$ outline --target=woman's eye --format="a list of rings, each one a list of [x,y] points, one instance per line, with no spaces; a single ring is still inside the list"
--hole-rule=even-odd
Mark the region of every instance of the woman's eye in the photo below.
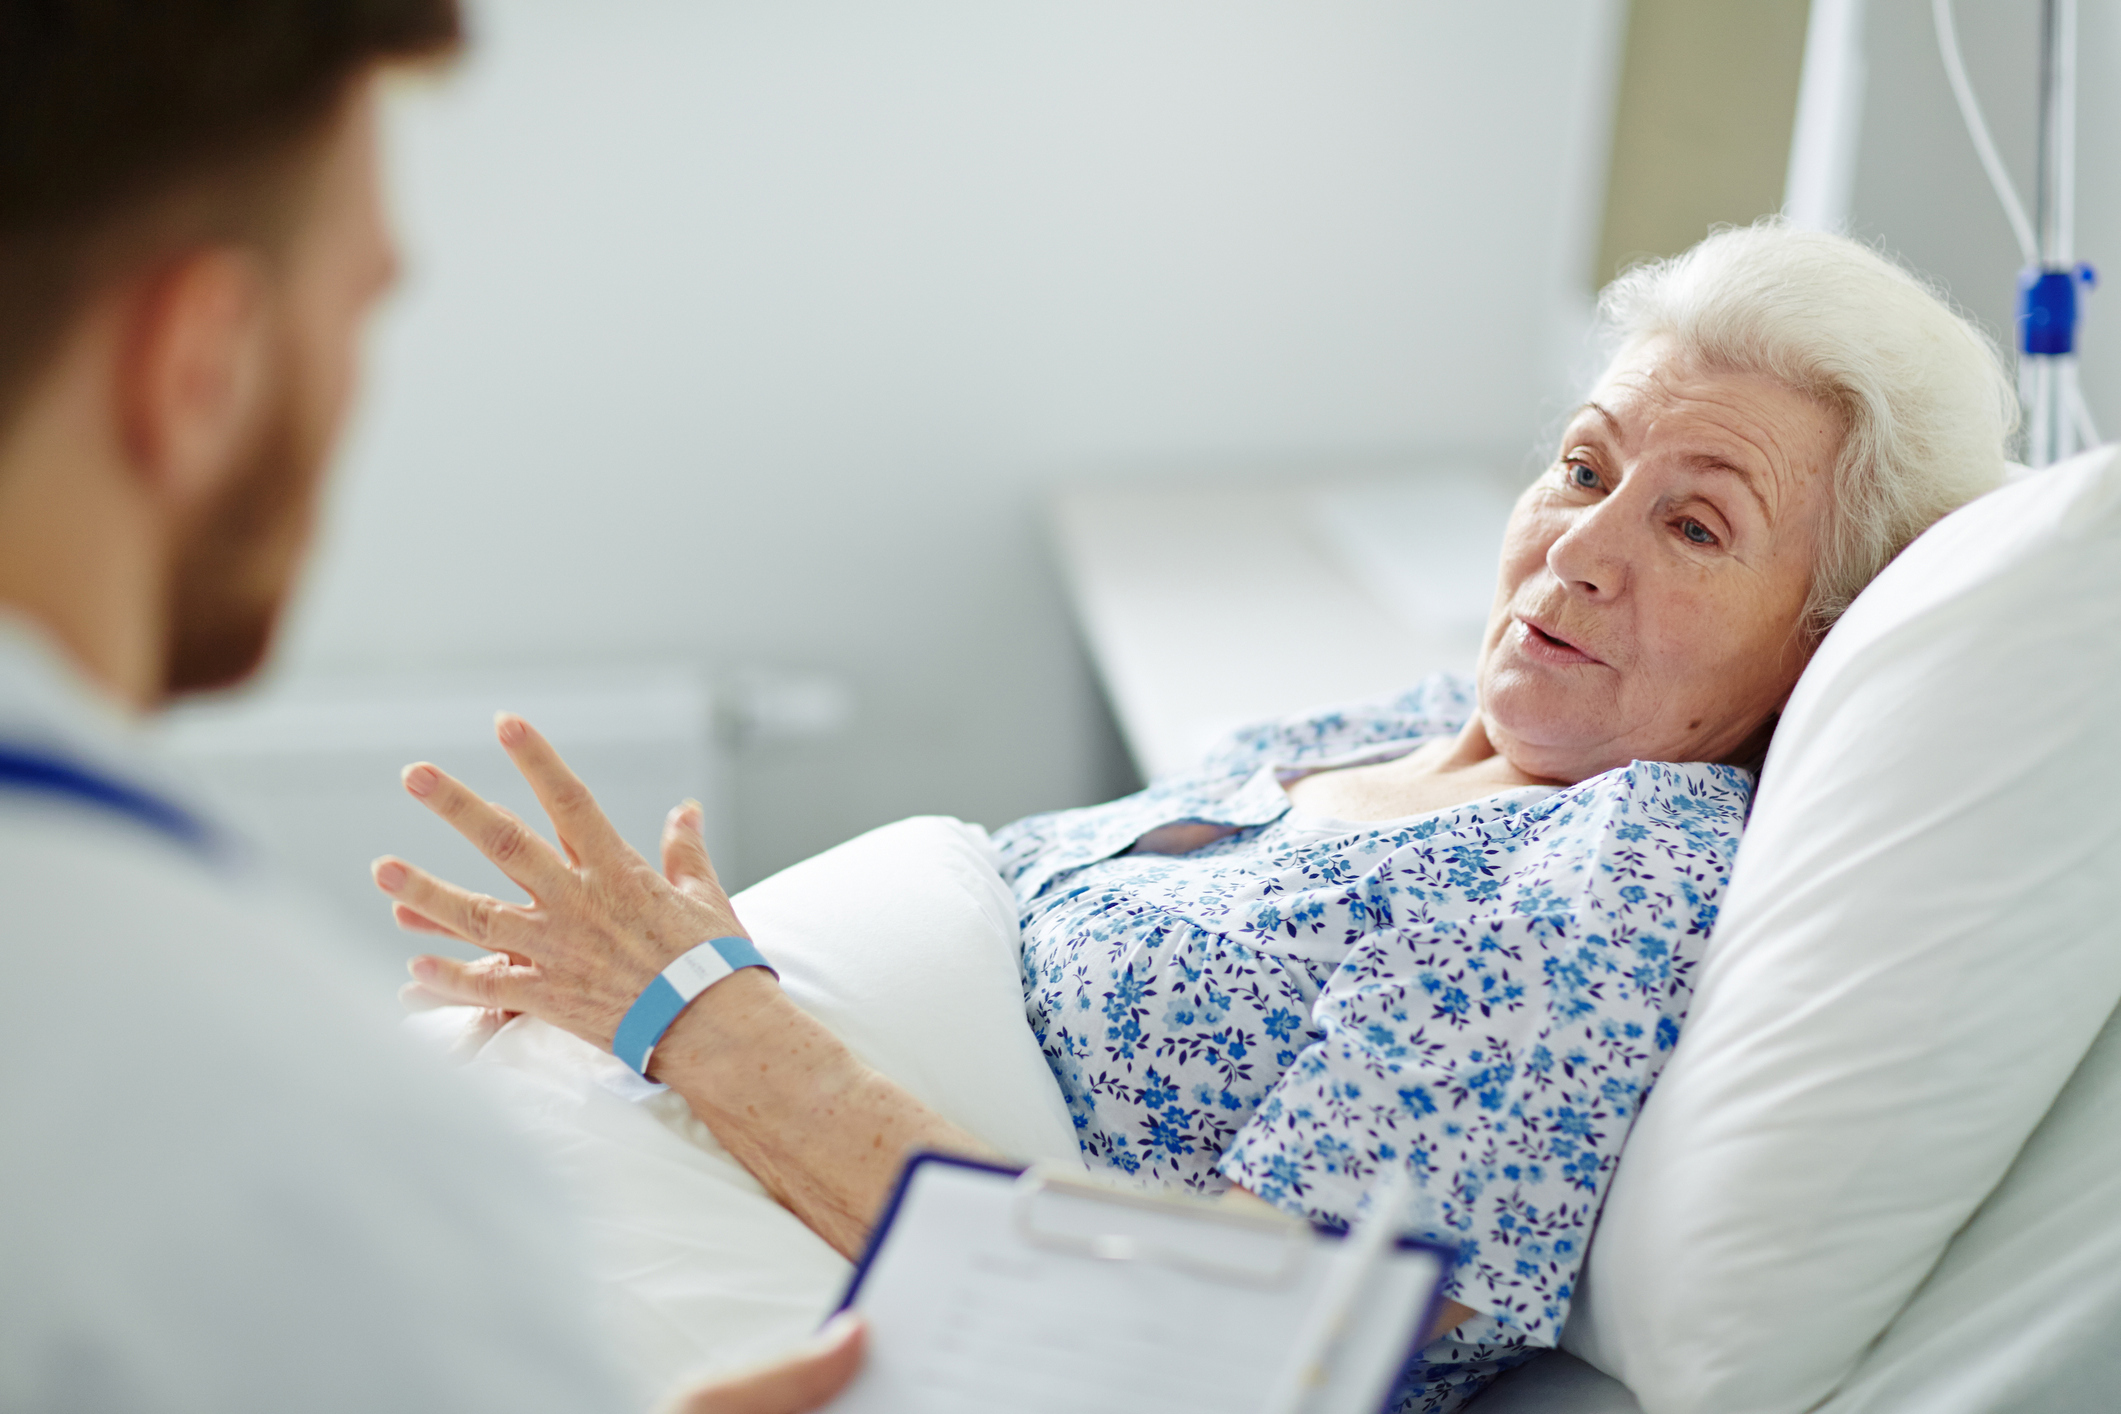
[[[1691,543],[1704,546],[1717,543],[1713,533],[1697,520],[1687,519],[1681,523],[1682,532]]]
[[[1569,484],[1580,489],[1597,489],[1601,484],[1600,476],[1593,468],[1582,462],[1572,461],[1564,464],[1564,475]]]

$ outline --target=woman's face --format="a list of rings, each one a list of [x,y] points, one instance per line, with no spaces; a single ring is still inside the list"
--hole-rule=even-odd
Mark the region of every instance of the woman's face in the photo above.
[[[1831,470],[1844,434],[1838,413],[1763,377],[1703,370],[1654,339],[1623,353],[1567,426],[1556,463],[1518,500],[1504,545],[1497,596],[1479,666],[1481,712],[1490,740],[1512,764],[1538,778],[1572,783],[1635,760],[1712,761],[1737,757],[1785,702],[1812,647],[1800,624],[1831,495]]]

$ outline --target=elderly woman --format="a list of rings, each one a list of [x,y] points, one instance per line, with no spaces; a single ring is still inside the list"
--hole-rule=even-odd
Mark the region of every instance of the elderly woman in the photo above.
[[[996,834],[1020,910],[1026,1007],[1094,1168],[1207,1193],[1235,1187],[1312,1219],[1350,1220],[1381,1169],[1407,1167],[1422,1192],[1421,1226],[1457,1247],[1449,1312],[1408,1401],[1453,1409],[1522,1350],[1555,1343],[1606,1186],[1635,1115],[1677,1038],[1777,715],[1822,634],[1869,579],[1926,525],[1999,481],[2012,398],[1983,337],[1897,267],[1846,239],[1769,225],[1717,234],[1684,256],[1622,276],[1601,302],[1616,353],[1512,516],[1475,681],[1435,678],[1400,696],[1247,731],[1190,773],[1109,805],[1022,820]],[[471,895],[393,859],[376,870],[402,921],[496,949],[486,965],[419,958],[415,976],[447,997],[536,1014],[602,1046],[658,969],[701,939],[742,933],[685,809],[672,816],[660,874],[626,847],[544,740],[507,717],[499,734],[555,820],[565,856],[431,766],[410,769],[406,784],[530,892],[528,908]],[[783,997],[769,973],[749,969],[702,994],[653,1051],[653,1069],[784,1203],[844,1252],[856,1251],[908,1151],[978,1147],[854,1057]]]

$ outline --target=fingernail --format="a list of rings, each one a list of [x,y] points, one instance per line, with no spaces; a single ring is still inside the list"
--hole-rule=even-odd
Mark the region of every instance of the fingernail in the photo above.
[[[833,1315],[819,1330],[815,1338],[819,1346],[828,1348],[839,1344],[848,1338],[860,1324],[860,1318],[852,1309],[844,1309]]]
[[[506,712],[497,712],[495,719],[497,735],[503,746],[512,746],[520,744],[527,735],[526,725],[520,717]]]
[[[411,959],[408,965],[411,975],[417,980],[423,982],[431,981],[437,976],[439,969],[436,959],[428,956],[421,956]]]
[[[397,861],[386,859],[379,859],[372,864],[372,874],[378,886],[388,892],[396,892],[405,882],[407,875],[405,867]]]
[[[432,792],[439,780],[439,774],[430,766],[423,764],[416,764],[405,769],[402,776],[403,782],[408,791],[418,797],[426,797]]]

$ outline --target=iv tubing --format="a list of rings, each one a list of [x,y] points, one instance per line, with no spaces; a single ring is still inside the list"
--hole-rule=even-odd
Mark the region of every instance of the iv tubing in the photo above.
[[[1994,145],[1973,90],[1961,56],[1950,0],[1932,0],[1933,18],[1943,62],[1965,124],[1988,177],[2004,209],[2027,265],[2039,264],[2039,244],[2031,222]]]

